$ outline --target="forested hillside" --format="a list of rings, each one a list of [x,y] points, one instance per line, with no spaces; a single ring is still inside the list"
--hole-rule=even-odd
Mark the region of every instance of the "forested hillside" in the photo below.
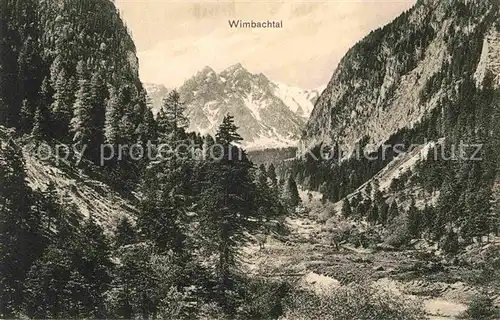
[[[317,103],[302,141],[304,156],[283,165],[282,174],[289,172],[309,189],[322,191],[325,201],[342,202],[345,214],[401,233],[398,245],[420,238],[438,242],[451,251],[463,248],[473,241],[498,232],[498,178],[500,135],[497,124],[500,119],[499,73],[496,57],[499,51],[497,38],[500,31],[499,5],[497,1],[419,1],[414,7],[383,28],[374,31],[350,50],[340,63],[328,86]],[[400,173],[382,182],[373,177],[390,165],[396,169],[399,164],[397,156],[417,148],[423,148],[427,152],[410,168],[399,168]],[[457,244],[449,248],[446,243],[457,240]],[[320,157],[327,150],[331,158]]]
[[[364,136],[368,136],[368,143],[377,145],[388,139],[400,129],[412,127],[433,110],[442,106],[441,100],[456,95],[456,89],[452,86],[466,75],[475,78],[481,85],[486,69],[498,74],[498,65],[492,58],[498,50],[495,34],[498,34],[498,1],[446,1],[428,0],[420,1],[389,24],[372,32],[350,49],[338,65],[327,87],[317,102],[302,139],[302,149],[309,149],[322,142],[333,144],[338,143],[342,150],[350,151],[356,142],[362,141]],[[478,66],[484,50],[482,63]],[[476,69],[482,70],[476,75]]]
[[[155,118],[151,111],[151,103],[140,81],[134,44],[112,1],[105,0],[3,0],[0,9],[0,318],[238,319],[425,319],[417,294],[433,297],[444,292],[381,290],[379,278],[387,282],[418,278],[427,284],[440,275],[446,283],[458,278],[488,293],[499,292],[498,262],[495,244],[473,256],[471,247],[496,238],[499,222],[499,194],[500,106],[498,48],[500,28],[498,2],[422,0],[387,26],[373,32],[347,52],[315,106],[298,152],[293,148],[246,153],[234,116],[220,113],[220,125],[212,129],[214,136],[188,132],[190,121],[186,103],[175,89],[169,92]],[[204,93],[203,103],[215,92],[200,83],[213,76],[209,70],[187,91]],[[487,296],[473,307],[493,318],[494,301]],[[234,110],[250,91],[246,90],[228,110]],[[226,71],[246,75],[239,65]],[[328,283],[328,292],[310,290]],[[367,151],[362,157],[351,152],[357,148]],[[243,78],[258,81],[259,74]],[[481,262],[469,262],[480,255]],[[418,252],[416,243],[425,243]]]
[[[87,146],[86,157],[97,164],[98,158],[97,153],[102,143],[119,144],[154,139],[154,126],[152,114],[146,103],[146,94],[138,77],[138,61],[135,55],[135,47],[112,2],[106,1],[40,1],[36,0],[1,2],[1,34],[0,119],[2,125],[16,128],[21,133],[30,133],[42,139],[52,139],[60,142]],[[127,167],[125,158],[120,166]]]
[[[293,211],[299,200],[295,183],[279,184],[274,171],[263,166],[257,169],[242,150],[233,145],[241,141],[232,117],[226,114],[214,137],[185,133],[188,123],[177,95],[169,97],[155,120],[148,99],[138,76],[138,63],[133,43],[113,3],[106,0],[71,1],[9,0],[1,2],[0,39],[0,316],[4,318],[150,318],[245,317],[274,312],[268,309],[251,308],[251,296],[257,290],[269,290],[270,284],[256,282],[239,271],[240,251],[258,232],[285,231],[278,218]],[[109,153],[121,149],[121,154],[103,154],[103,145]],[[164,154],[161,145],[176,152]],[[279,296],[269,304],[281,303]],[[137,151],[149,146],[149,153]]]

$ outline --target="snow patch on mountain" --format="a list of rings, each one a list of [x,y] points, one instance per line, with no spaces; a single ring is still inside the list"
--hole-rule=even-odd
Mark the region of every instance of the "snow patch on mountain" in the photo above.
[[[327,85],[323,86],[316,89],[306,90],[300,88],[294,87],[289,86],[279,82],[275,82],[274,93],[289,107],[291,111],[302,117],[307,118],[311,115],[315,103],[326,86]]]
[[[162,99],[171,91],[163,85],[161,84],[147,83],[143,83],[143,86],[151,100],[151,107],[154,114],[155,114],[159,111],[162,104]]]
[[[247,107],[250,111],[252,113],[253,117],[259,121],[262,121],[262,119],[260,115],[260,108],[262,107],[259,103],[259,101],[256,101],[252,99],[251,95],[248,95],[245,99],[244,97],[244,102]]]

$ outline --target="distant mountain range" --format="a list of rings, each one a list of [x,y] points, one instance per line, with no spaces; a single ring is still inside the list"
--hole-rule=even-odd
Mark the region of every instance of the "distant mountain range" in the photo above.
[[[271,81],[264,74],[253,74],[238,63],[217,74],[211,67],[205,67],[184,83],[178,90],[182,100],[187,104],[187,115],[190,121],[188,130],[213,135],[225,115],[229,113],[235,117],[235,123],[239,128],[239,132],[244,139],[243,144],[247,149],[259,149],[294,146],[300,138],[303,129],[323,88],[306,90]],[[152,100],[154,113],[160,110],[162,99],[169,91],[165,86],[156,84],[145,84],[146,89]]]

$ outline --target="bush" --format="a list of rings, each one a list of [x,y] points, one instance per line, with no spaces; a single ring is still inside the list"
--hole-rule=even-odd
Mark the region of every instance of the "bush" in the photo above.
[[[340,320],[365,319],[390,320],[415,320],[426,319],[425,314],[415,301],[406,301],[402,298],[385,292],[378,291],[367,286],[356,285],[351,287],[343,287],[338,289],[330,296],[317,296],[312,293],[304,291],[296,292],[290,300],[286,309],[284,319],[290,319],[299,320],[303,319]]]
[[[493,299],[485,295],[479,295],[472,300],[469,304],[468,308],[460,318],[463,319],[486,320],[489,319],[497,319],[500,314],[497,309],[494,305]]]
[[[476,281],[481,284],[497,288],[500,288],[500,246],[490,246],[487,250],[479,252],[480,256],[481,257],[477,257],[477,254],[473,256],[474,260],[479,260],[476,264],[480,271],[479,275],[476,277]]]
[[[408,229],[404,215],[402,215],[397,217],[393,220],[388,228],[387,235],[386,240],[385,238],[385,243],[396,248],[400,248],[406,245],[411,239],[409,232],[408,234]]]
[[[449,231],[442,240],[440,246],[442,248],[443,252],[449,255],[456,255],[459,251],[460,247],[458,239],[458,235],[455,232],[451,231]]]
[[[196,317],[185,317],[185,319],[225,319],[229,320],[238,319],[277,319],[283,314],[284,304],[284,300],[288,297],[291,290],[291,285],[287,282],[279,280],[273,280],[265,278],[252,278],[245,275],[233,274],[233,284],[232,288],[225,291],[226,304],[230,306],[230,310],[225,310],[220,302],[217,298],[210,301],[201,302],[200,308]],[[182,319],[174,313],[164,314],[163,319]],[[185,303],[185,299],[182,299],[183,303]]]
[[[279,282],[262,279],[248,279],[245,284],[244,293],[239,302],[240,307],[239,308],[237,318],[242,319],[278,319],[283,313],[283,301],[288,295],[292,287],[286,282]]]

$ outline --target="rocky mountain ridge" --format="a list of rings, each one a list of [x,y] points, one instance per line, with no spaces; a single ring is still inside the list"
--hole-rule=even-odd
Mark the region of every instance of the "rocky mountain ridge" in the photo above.
[[[321,88],[310,90],[304,90],[271,81],[263,74],[253,74],[238,63],[218,73],[208,66],[202,69],[184,83],[178,90],[187,108],[187,115],[190,121],[189,131],[194,131],[203,134],[214,134],[223,117],[227,114],[234,115],[236,124],[240,128],[239,132],[244,139],[243,144],[247,149],[261,149],[273,147],[284,147],[296,145],[306,120],[312,111],[314,103],[319,96]],[[161,106],[161,100],[168,90],[163,86],[150,84],[145,86],[153,102],[153,110],[157,111]]]
[[[322,143],[331,144],[338,143],[343,150],[350,150],[355,144],[368,135],[370,144],[379,145],[400,129],[412,127],[431,111],[440,105],[439,101],[444,97],[453,95],[455,83],[440,83],[444,74],[453,72],[476,73],[479,84],[482,80],[487,69],[495,75],[498,86],[500,70],[498,65],[500,48],[499,41],[498,3],[494,1],[487,1],[480,3],[461,1],[454,2],[429,0],[419,2],[388,25],[372,32],[348,51],[341,61],[326,88],[318,100],[306,127],[300,143],[300,149],[304,151]]]

